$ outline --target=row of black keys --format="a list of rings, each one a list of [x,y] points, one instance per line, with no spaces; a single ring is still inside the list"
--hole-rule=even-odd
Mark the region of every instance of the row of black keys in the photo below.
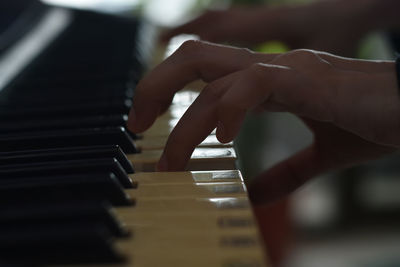
[[[129,178],[128,174],[133,172],[132,165],[118,146],[96,146],[92,147],[69,148],[0,153],[0,196],[1,202],[0,227],[0,264],[14,266],[32,266],[46,264],[59,264],[119,262],[125,260],[113,247],[113,239],[117,238],[126,237],[128,233],[110,211],[110,206],[129,206],[134,204],[134,200],[129,197],[123,189],[128,188],[134,188],[138,185]],[[22,252],[24,256],[20,258]]]
[[[124,153],[138,153],[133,141],[135,135],[126,131],[125,126],[134,88],[143,68],[137,38],[139,27],[138,21],[85,12],[74,12],[75,20],[62,36],[11,85],[0,97],[0,198],[3,204],[0,220],[0,266],[32,266],[46,264],[61,264],[119,262],[124,260],[113,247],[113,239],[127,236],[127,232],[110,212],[110,206],[131,206],[134,202],[123,189],[138,186],[127,176],[134,171]]]
[[[0,266],[38,266],[51,264],[116,263],[125,261],[125,257],[118,252],[113,245],[113,241],[117,238],[128,238],[131,234],[115,217],[108,202],[99,202],[76,200],[70,201],[39,203],[34,201],[22,204],[11,204],[3,205],[0,217]]]

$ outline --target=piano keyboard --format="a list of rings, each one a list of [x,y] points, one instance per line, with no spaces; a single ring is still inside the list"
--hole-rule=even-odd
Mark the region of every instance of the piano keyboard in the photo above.
[[[123,18],[83,11],[68,10],[36,5],[34,9],[44,13],[38,23],[1,57],[0,72],[16,57],[17,62],[0,76],[0,194],[2,209],[0,216],[0,266],[84,265],[89,266],[188,266],[251,267],[265,266],[263,251],[241,174],[235,168],[236,154],[231,144],[220,144],[212,133],[195,151],[186,172],[164,173],[153,172],[169,133],[181,114],[198,94],[190,91],[178,93],[170,109],[147,131],[139,136],[126,131],[125,124],[136,84],[141,75],[151,51],[152,31],[145,23],[133,18]],[[18,56],[19,51],[25,56]]]

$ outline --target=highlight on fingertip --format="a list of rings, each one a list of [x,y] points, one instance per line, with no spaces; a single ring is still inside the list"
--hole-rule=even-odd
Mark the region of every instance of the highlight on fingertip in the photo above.
[[[231,138],[227,132],[227,130],[223,123],[220,120],[217,125],[216,134],[218,141],[222,143],[227,143],[231,142],[233,138]]]

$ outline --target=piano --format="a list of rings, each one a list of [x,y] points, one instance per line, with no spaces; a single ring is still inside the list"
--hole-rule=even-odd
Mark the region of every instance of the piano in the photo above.
[[[124,127],[136,84],[146,69],[154,48],[155,30],[142,19],[134,17],[129,18],[84,11],[48,6],[35,1],[17,0],[2,5],[8,7],[0,10],[0,196],[0,266],[184,266],[247,267],[266,266],[263,247],[240,171],[235,168],[236,154],[231,144],[219,144],[214,135],[210,135],[195,151],[186,172],[164,173],[153,171],[169,133],[179,117],[199,93],[188,89],[177,94],[170,109],[147,131],[141,135],[132,134]]]

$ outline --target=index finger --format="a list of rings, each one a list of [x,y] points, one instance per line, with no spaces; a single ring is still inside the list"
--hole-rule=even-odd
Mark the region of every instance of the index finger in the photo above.
[[[133,101],[133,107],[129,115],[128,124],[128,128],[133,132],[138,133],[143,131],[150,127],[160,113],[166,109],[170,103],[175,93],[181,89],[190,82],[199,79],[209,82],[231,73],[247,67],[256,62],[268,62],[273,59],[277,55],[252,53],[249,49],[237,48],[198,41],[186,41],[178,50],[144,77],[139,83],[135,91],[135,95]]]

